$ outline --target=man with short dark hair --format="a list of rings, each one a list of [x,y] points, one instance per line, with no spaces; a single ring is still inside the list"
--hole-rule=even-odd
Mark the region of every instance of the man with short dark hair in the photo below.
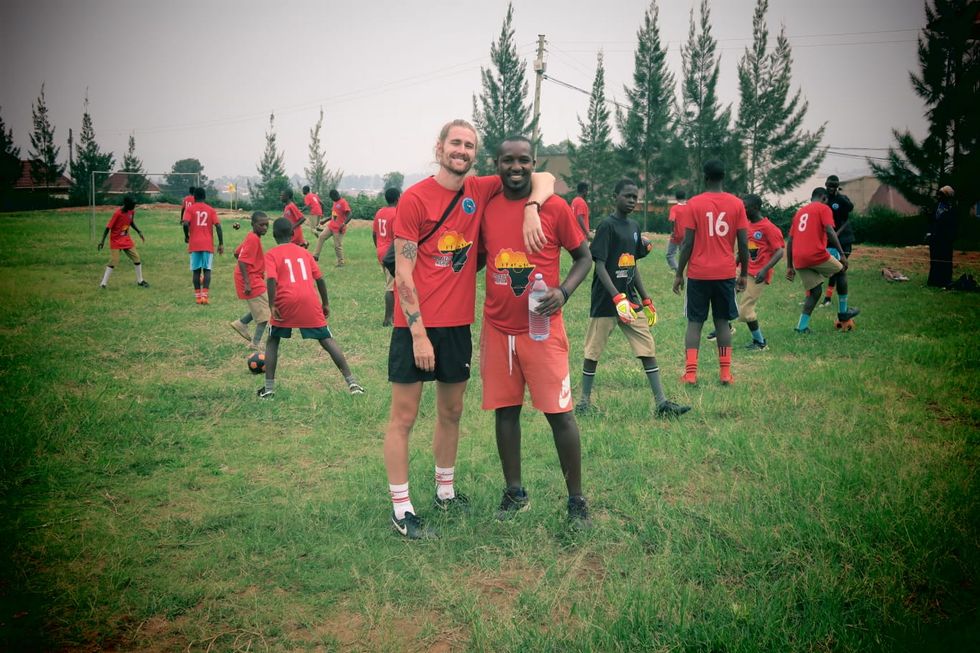
[[[668,219],[671,224],[672,230],[667,246],[665,255],[668,266],[672,272],[676,272],[677,268],[677,256],[684,237],[684,221],[680,218],[688,212],[687,199],[686,191],[682,189],[677,189],[675,193],[676,203],[669,209]]]
[[[143,279],[142,272],[141,259],[129,234],[130,226],[140,237],[142,242],[146,242],[143,234],[137,226],[134,219],[136,203],[133,197],[126,195],[123,200],[123,205],[115,211],[106,226],[101,240],[98,246],[98,250],[103,250],[106,236],[110,236],[110,246],[111,254],[110,261],[105,269],[100,288],[106,289],[111,274],[118,263],[120,251],[126,254],[129,259],[133,262],[136,275],[136,282],[139,287],[149,287],[148,283]]]
[[[927,236],[930,254],[930,267],[927,285],[934,287],[946,288],[952,284],[953,270],[953,245],[956,228],[956,218],[953,204],[954,190],[951,186],[945,185],[938,190],[936,196],[937,204],[929,222],[929,232]]]
[[[782,259],[784,252],[784,239],[778,227],[762,214],[762,200],[758,195],[748,194],[742,199],[749,222],[748,239],[749,262],[747,284],[739,306],[739,319],[747,323],[752,339],[745,349],[752,351],[760,351],[767,348],[767,342],[762,333],[756,311],[756,306],[764,290],[771,282],[774,266]]]
[[[840,192],[840,182],[837,175],[831,175],[826,179],[825,186],[827,193],[827,203],[833,214],[835,230],[844,253],[847,258],[851,257],[854,235],[849,219],[850,214],[853,210],[854,206],[850,199],[844,194]],[[839,299],[840,311],[846,311],[849,292],[847,270],[843,269],[829,279],[825,297],[820,306],[830,306],[833,293],[836,287]]]
[[[585,182],[579,182],[576,188],[577,196],[571,200],[571,208],[573,215],[587,240],[591,241],[590,224],[590,208],[587,202],[587,197],[589,190],[589,185]]]
[[[347,225],[352,217],[352,211],[349,204],[336,189],[329,190],[329,196],[333,203],[330,219],[327,224],[327,228],[322,231],[318,238],[317,246],[314,252],[314,259],[318,261],[325,241],[334,238],[334,248],[337,261],[336,267],[343,267],[345,262],[342,242],[347,229]]]
[[[401,195],[401,190],[397,188],[389,188],[384,191],[384,196],[387,206],[380,208],[375,214],[372,225],[372,237],[376,250],[377,257],[382,269],[385,279],[385,292],[384,297],[385,311],[382,326],[388,327],[393,325],[394,299],[394,277],[384,265],[382,261],[393,239],[394,218],[396,213],[396,206]]]
[[[281,192],[280,199],[284,206],[283,217],[289,220],[293,227],[292,242],[301,247],[308,247],[308,244],[304,237],[301,225],[305,223],[306,219],[293,200],[294,194],[292,188],[286,188]]]
[[[703,167],[706,191],[689,200],[689,212],[683,217],[685,233],[672,290],[678,295],[684,287],[684,273],[690,262],[686,300],[687,328],[685,336],[686,361],[683,382],[690,385],[696,385],[701,332],[710,308],[715,328],[720,372],[720,382],[724,385],[732,385],[734,381],[731,371],[731,345],[732,335],[729,322],[739,316],[735,294],[746,289],[748,273],[747,219],[743,203],[737,196],[722,191],[726,168],[720,160],[708,160]],[[739,276],[736,280],[736,261],[732,253],[737,243]]]
[[[194,189],[195,202],[183,213],[183,227],[185,243],[187,243],[190,256],[190,266],[197,304],[205,305],[209,304],[209,290],[214,249],[214,233],[217,234],[219,244],[217,250],[219,254],[223,254],[223,234],[219,218],[215,210],[204,201],[206,197],[205,189],[199,187]]]
[[[316,193],[312,192],[310,185],[304,185],[302,189],[304,206],[311,216],[310,222],[312,226],[313,233],[318,235],[323,227],[324,217],[321,198]]]

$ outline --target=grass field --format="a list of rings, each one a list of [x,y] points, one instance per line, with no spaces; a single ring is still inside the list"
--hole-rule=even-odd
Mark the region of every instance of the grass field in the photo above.
[[[862,309],[855,333],[835,333],[830,309],[817,309],[811,337],[794,336],[801,287],[778,276],[759,309],[770,350],[749,356],[744,324],[736,335],[733,388],[718,386],[715,347],[704,343],[699,388],[682,389],[684,320],[662,256],[663,236],[639,266],[662,317],[654,332],[669,397],[694,408],[679,422],[655,419],[646,380],[623,339],[615,337],[599,366],[594,398],[602,412],[581,420],[585,482],[596,527],[575,535],[564,526],[564,488],[546,420],[528,408],[524,417],[524,476],[533,508],[511,524],[492,519],[503,485],[493,438],[493,414],[480,411],[478,376],[467,395],[456,479],[476,505],[468,516],[439,521],[428,506],[435,489],[430,451],[434,393],[428,387],[410,451],[413,502],[443,535],[437,542],[407,543],[393,533],[380,445],[389,407],[385,368],[389,330],[382,328],[382,278],[363,224],[345,239],[351,265],[336,271],[329,242],[324,266],[332,301],[331,327],[368,394],[351,398],[326,354],[309,342],[283,341],[275,400],[256,399],[260,380],[245,371],[246,344],[226,326],[245,309],[233,292],[231,255],[217,259],[210,306],[195,306],[176,211],[140,211],[147,289],[136,288],[131,266],[123,259],[105,292],[97,288],[108,252],[97,253],[86,213],[56,212],[4,215],[0,257],[2,434],[0,445],[0,650],[286,651],[756,651],[979,650],[980,486],[978,468],[980,296],[926,290],[924,265],[902,261],[907,251],[857,248],[852,263],[852,304]],[[576,396],[589,303],[584,285],[566,308]],[[910,284],[886,284],[878,274],[882,260],[912,275]],[[231,247],[246,233],[225,228]]]

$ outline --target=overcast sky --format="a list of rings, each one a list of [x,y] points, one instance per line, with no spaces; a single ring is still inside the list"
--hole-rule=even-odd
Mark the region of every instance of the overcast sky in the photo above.
[[[472,95],[480,91],[480,67],[489,65],[489,47],[499,34],[508,3],[501,0],[196,1],[90,0],[3,0],[0,10],[0,114],[27,158],[32,104],[45,82],[47,103],[64,159],[69,127],[79,132],[86,88],[98,143],[121,160],[131,131],[148,172],[163,172],[178,158],[200,158],[209,177],[255,173],[272,111],[288,174],[302,174],[308,160],[309,133],[322,105],[325,115],[322,137],[329,166],[351,174],[432,172],[432,148],[440,124],[455,117],[472,118]],[[851,154],[882,155],[882,151],[847,148],[884,148],[893,143],[891,128],[924,132],[923,105],[911,90],[908,72],[916,68],[916,35],[925,22],[922,0],[771,0],[768,15],[772,41],[783,24],[792,43],[794,84],[809,102],[806,127],[828,123],[824,143]],[[519,52],[528,62],[529,87],[533,94],[532,62],[538,33],[547,38],[547,73],[556,79],[587,90],[592,86],[597,50],[605,51],[607,98],[622,100],[632,74],[636,32],[650,3],[645,0],[514,0],[514,24]],[[723,100],[738,105],[736,64],[750,41],[754,0],[715,0],[711,5],[713,31],[722,56],[719,92]],[[578,137],[577,117],[587,112],[588,96],[546,80],[542,87],[542,131],[546,144]],[[691,1],[660,1],[660,28],[676,78],[681,79],[680,45],[686,40]],[[820,172],[852,173],[866,169],[862,159],[829,155]]]

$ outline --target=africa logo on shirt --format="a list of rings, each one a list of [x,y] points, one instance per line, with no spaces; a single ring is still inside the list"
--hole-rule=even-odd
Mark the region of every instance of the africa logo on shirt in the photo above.
[[[437,245],[440,254],[435,257],[435,263],[437,267],[447,267],[451,264],[454,272],[458,272],[465,266],[472,243],[465,240],[464,236],[455,231],[446,231],[439,239]]]
[[[500,250],[494,259],[494,265],[499,272],[494,275],[494,282],[503,285],[510,285],[515,296],[521,296],[527,288],[529,276],[536,267],[529,262],[525,253],[521,251],[516,252],[508,247]]]
[[[763,233],[759,232],[755,232],[753,235],[753,239],[750,239],[748,244],[749,254],[750,259],[754,261],[757,257],[759,248],[756,239],[761,239]]]
[[[635,267],[635,259],[634,255],[627,253],[622,253],[618,260],[618,267],[622,268],[627,267]]]

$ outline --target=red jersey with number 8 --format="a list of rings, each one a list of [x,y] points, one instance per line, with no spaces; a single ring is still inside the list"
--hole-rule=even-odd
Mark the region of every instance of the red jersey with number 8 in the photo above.
[[[831,256],[827,251],[827,227],[834,228],[833,213],[829,206],[819,202],[811,202],[798,210],[794,216],[789,234],[792,239],[793,259],[792,263],[795,268],[809,268],[827,261]]]
[[[275,307],[279,312],[281,319],[271,318],[270,325],[282,327],[305,328],[319,328],[327,325],[327,321],[323,313],[320,296],[315,283],[322,275],[316,262],[307,250],[293,243],[286,243],[273,248],[265,253],[265,269],[267,280],[275,280]]]
[[[683,223],[682,231],[690,228],[695,231],[694,244],[687,272],[688,278],[700,280],[717,280],[730,279],[736,277],[736,262],[734,251],[738,230],[748,230],[748,222],[743,203],[740,198],[732,194],[723,192],[705,192],[688,200],[688,211],[681,213],[676,220]]]

